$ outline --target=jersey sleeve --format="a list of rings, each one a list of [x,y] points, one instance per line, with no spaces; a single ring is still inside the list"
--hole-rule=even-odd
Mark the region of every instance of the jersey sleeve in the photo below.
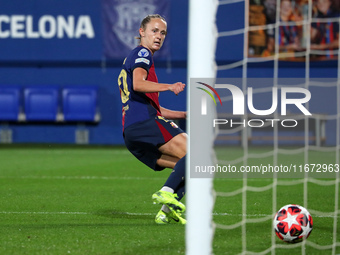
[[[153,61],[151,53],[145,48],[141,48],[133,54],[132,59],[132,67],[131,69],[133,70],[138,67],[140,67],[144,69],[148,72],[153,63],[152,61]]]

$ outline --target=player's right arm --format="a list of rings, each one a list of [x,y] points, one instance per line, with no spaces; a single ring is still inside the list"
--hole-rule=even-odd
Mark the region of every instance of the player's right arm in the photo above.
[[[157,83],[153,82],[147,80],[147,76],[148,74],[146,70],[144,68],[138,67],[133,70],[133,87],[134,91],[145,93],[160,92],[167,91],[171,91],[177,95],[178,94],[184,90],[185,86],[186,85],[180,82],[179,82],[172,84]]]

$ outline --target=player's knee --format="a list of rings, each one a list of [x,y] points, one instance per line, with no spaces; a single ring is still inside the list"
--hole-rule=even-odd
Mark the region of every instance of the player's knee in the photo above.
[[[187,141],[186,136],[185,136],[181,134],[181,136],[176,137],[172,140],[174,140],[172,146],[174,149],[180,152],[179,158],[181,158],[185,156],[187,151]]]

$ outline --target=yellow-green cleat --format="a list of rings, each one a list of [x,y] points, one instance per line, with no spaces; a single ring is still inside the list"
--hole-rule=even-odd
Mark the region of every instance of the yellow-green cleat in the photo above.
[[[179,214],[181,215],[185,210],[186,209],[184,204],[180,202],[176,199],[177,195],[170,192],[160,190],[160,191],[155,192],[152,196],[153,203],[156,204],[162,204],[168,206],[172,213]]]
[[[185,225],[187,221],[178,214],[171,211],[168,213],[166,213],[161,210],[160,210],[157,214],[155,218],[155,222],[158,224],[165,224],[174,223],[181,224]]]

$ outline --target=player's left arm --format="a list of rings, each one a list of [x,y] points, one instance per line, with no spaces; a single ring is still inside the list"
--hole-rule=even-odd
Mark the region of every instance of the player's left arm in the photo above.
[[[160,108],[162,116],[166,118],[167,119],[173,119],[171,120],[178,119],[185,119],[187,115],[188,114],[184,111],[178,111],[170,110],[161,106],[160,107]]]

